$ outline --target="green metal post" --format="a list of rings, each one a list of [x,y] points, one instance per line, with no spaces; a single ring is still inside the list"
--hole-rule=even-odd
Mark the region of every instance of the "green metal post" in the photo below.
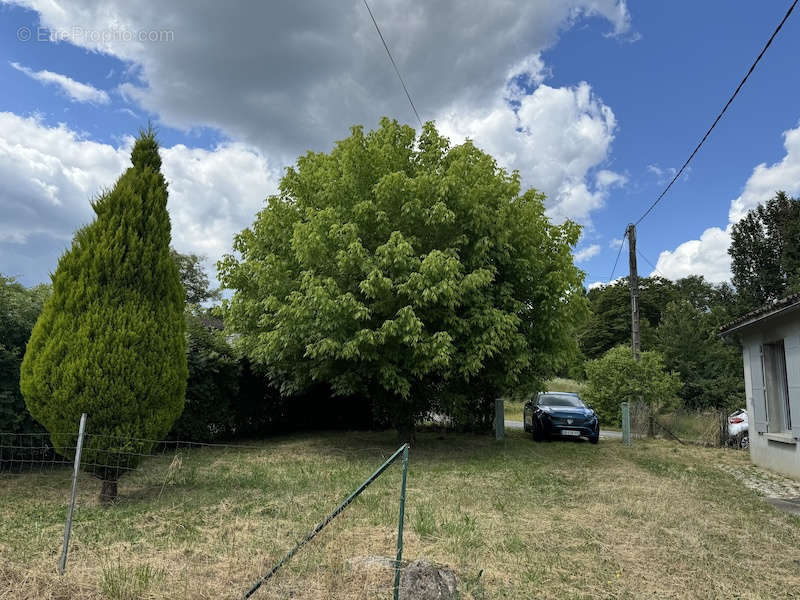
[[[631,445],[630,413],[630,408],[628,402],[624,402],[621,404],[622,414],[622,433],[623,441],[624,445],[630,447]]]
[[[404,514],[405,484],[407,468],[408,452],[408,444],[404,444],[387,459],[379,468],[308,534],[301,540],[279,561],[266,573],[256,581],[243,597],[245,599],[249,598],[266,582],[304,546],[308,543],[351,504],[355,499],[392,464],[402,455],[403,459],[403,485],[401,501],[400,526],[398,545],[398,561],[401,557],[402,547],[402,525]]]
[[[399,595],[400,575],[402,563],[404,517],[406,494],[407,471],[408,463],[409,446],[406,444],[403,451],[402,466],[402,477],[399,516],[397,546],[397,551],[395,565],[394,600],[399,600]]]

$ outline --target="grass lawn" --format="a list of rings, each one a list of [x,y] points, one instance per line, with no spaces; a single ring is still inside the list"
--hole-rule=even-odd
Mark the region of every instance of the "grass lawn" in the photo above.
[[[599,598],[779,598],[800,587],[800,519],[777,512],[723,470],[747,464],[747,454],[729,450],[679,446],[667,441],[636,442],[629,450],[616,441],[602,441],[598,446],[572,442],[534,443],[519,431],[498,443],[487,437],[424,432],[411,451],[404,555],[410,559],[425,557],[451,566],[459,576],[462,599]],[[135,598],[215,599],[240,597],[257,575],[292,546],[396,447],[392,432],[310,434],[264,441],[262,449],[207,449],[191,451],[170,467],[170,459],[152,459],[120,482],[121,502],[111,508],[98,505],[99,481],[82,478],[66,577],[55,575],[70,479],[69,471],[0,476],[0,599]],[[399,464],[385,474],[253,598],[328,599],[391,598],[392,570],[362,558],[394,555],[400,472]]]

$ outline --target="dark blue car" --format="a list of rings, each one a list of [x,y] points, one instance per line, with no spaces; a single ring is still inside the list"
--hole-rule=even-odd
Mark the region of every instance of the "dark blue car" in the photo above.
[[[532,433],[533,439],[539,441],[556,437],[586,438],[592,443],[596,444],[599,440],[599,420],[597,414],[583,402],[578,394],[558,392],[539,392],[535,398],[525,403],[523,411],[524,427],[525,431]]]

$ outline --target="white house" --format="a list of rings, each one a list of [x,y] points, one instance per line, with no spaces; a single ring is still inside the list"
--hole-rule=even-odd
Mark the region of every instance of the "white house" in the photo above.
[[[800,294],[794,294],[753,311],[725,326],[721,332],[723,336],[736,338],[743,348],[744,375],[748,417],[751,460],[756,464],[800,479]]]

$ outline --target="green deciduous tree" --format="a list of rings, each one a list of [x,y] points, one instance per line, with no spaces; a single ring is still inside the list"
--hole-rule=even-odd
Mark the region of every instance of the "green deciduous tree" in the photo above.
[[[186,303],[191,307],[200,305],[205,302],[212,300],[221,300],[221,290],[210,288],[209,279],[202,265],[204,257],[194,254],[182,254],[171,248],[171,255],[179,270],[180,280],[185,292]]]
[[[741,351],[739,347],[723,342],[718,335],[719,328],[727,314],[721,317],[714,312],[700,310],[686,300],[669,303],[665,310],[663,318],[658,330],[659,348],[663,355],[666,368],[678,373],[683,384],[679,394],[687,408],[699,409],[710,408],[730,408],[741,403],[744,391]]]
[[[736,287],[741,303],[741,312],[756,308],[767,302],[781,297],[792,291],[800,291],[800,200],[790,197],[783,192],[778,192],[773,198],[749,211],[745,217],[732,227],[731,245],[728,251],[732,259],[732,283]]]
[[[631,305],[628,279],[624,278],[611,284],[597,287],[588,292],[591,316],[581,335],[581,347],[584,354],[588,359],[598,358],[617,345],[630,343],[631,335]],[[676,297],[676,285],[671,281],[661,277],[643,277],[639,281],[639,298],[641,345],[643,349],[651,349],[656,345],[655,329],[660,321],[664,309],[668,303]]]
[[[34,325],[50,292],[49,285],[39,285],[32,288],[26,288],[12,278],[0,275],[0,432],[18,433],[40,431],[27,410],[19,386],[19,371],[27,343]]]
[[[598,413],[602,423],[619,425],[620,419],[620,402],[633,402],[642,399],[656,412],[674,407],[678,400],[677,394],[681,386],[678,374],[666,372],[661,354],[654,351],[641,352],[640,361],[635,361],[630,348],[626,346],[618,346],[605,353],[602,357],[586,362],[587,384],[584,395]]]
[[[177,268],[170,254],[170,222],[167,210],[167,185],[160,171],[161,162],[153,130],[141,133],[132,150],[132,166],[119,178],[114,187],[92,203],[97,218],[76,233],[72,246],[60,259],[52,280],[53,290],[33,330],[21,369],[21,388],[32,416],[46,427],[56,450],[70,456],[81,412],[88,413],[90,435],[85,446],[85,463],[103,482],[101,498],[108,501],[116,497],[120,469],[136,467],[137,455],[150,451],[150,443],[136,440],[162,439],[183,410],[187,371],[185,349],[184,295]]]
[[[493,159],[469,142],[453,147],[428,123],[417,140],[414,130],[384,118],[379,129],[365,135],[359,126],[330,153],[307,153],[282,179],[279,195],[271,196],[252,227],[238,235],[233,246],[239,257],[227,256],[219,264],[222,285],[235,290],[226,319],[228,326],[240,334],[241,349],[289,393],[305,390],[316,382],[327,383],[338,396],[367,395],[405,436],[417,417],[434,408],[481,429],[490,424],[494,397],[535,390],[577,350],[575,330],[585,312],[581,272],[573,265],[571,253],[580,233],[576,224],[551,225],[544,213],[543,196],[533,189],[520,194],[519,176],[501,170]]]

